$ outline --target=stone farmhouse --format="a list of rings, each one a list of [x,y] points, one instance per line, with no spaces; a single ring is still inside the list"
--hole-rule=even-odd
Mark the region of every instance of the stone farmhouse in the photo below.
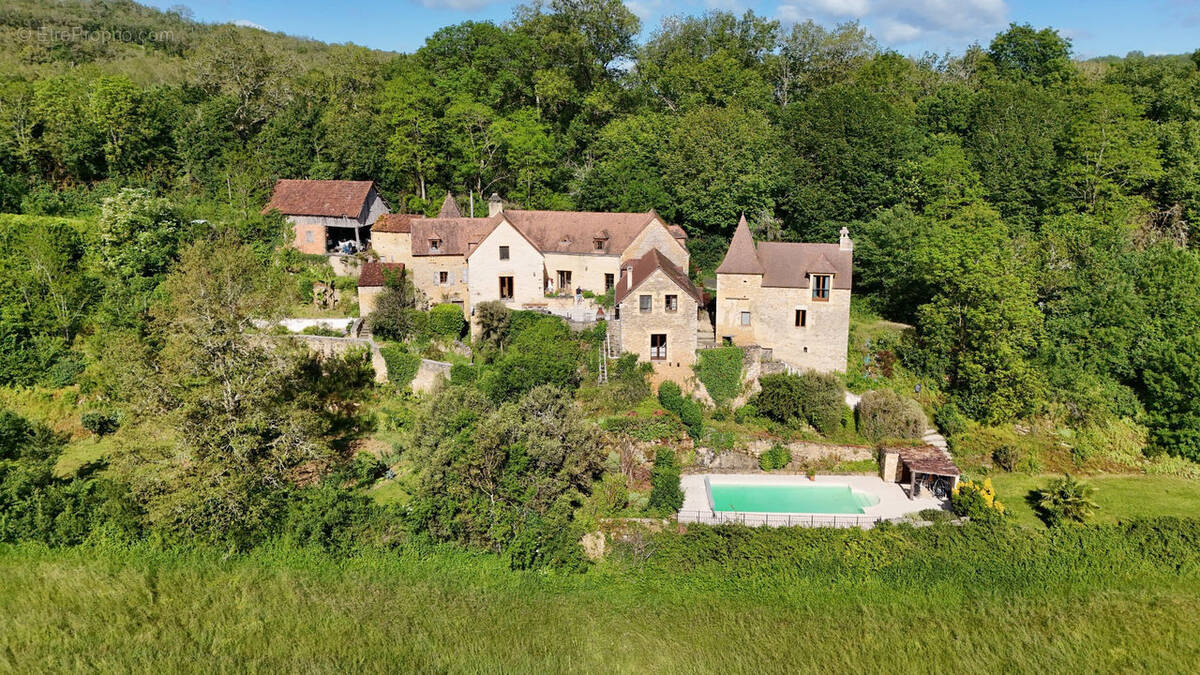
[[[755,243],[743,215],[739,222],[724,260],[717,269],[716,336],[723,342],[741,345],[757,345],[770,350],[773,358],[797,369],[844,372],[846,368],[852,276],[853,245],[847,229],[843,227],[838,244],[775,242]]]
[[[642,213],[569,212],[508,209],[496,194],[490,197],[487,217],[464,217],[449,193],[436,217],[390,213],[370,181],[280,181],[266,210],[278,209],[296,223],[295,248],[322,253],[350,232],[377,260],[364,263],[359,276],[360,316],[370,315],[388,279],[404,274],[428,304],[453,303],[469,318],[478,303],[497,300],[511,308],[546,312],[566,318],[578,325],[608,319],[609,356],[631,351],[660,369],[685,368],[696,362],[696,350],[722,343],[760,347],[774,359],[796,370],[845,371],[854,246],[845,227],[837,244],[813,243],[755,242],[743,215],[718,270],[714,322],[704,293],[688,277],[690,258],[683,229],[662,220],[653,210]],[[611,292],[611,309],[596,301]]]
[[[372,181],[314,180],[296,180],[284,179],[277,181],[272,197],[262,212],[277,210],[294,224],[294,247],[304,253],[325,254],[334,252],[340,243],[353,241],[357,250],[369,247],[372,226],[381,215],[389,212],[388,206],[381,197]]]

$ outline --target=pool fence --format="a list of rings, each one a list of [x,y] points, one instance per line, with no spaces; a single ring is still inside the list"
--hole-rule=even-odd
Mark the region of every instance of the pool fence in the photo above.
[[[722,512],[709,510],[699,511],[681,511],[677,512],[677,521],[681,523],[724,524],[739,524],[749,526],[766,526],[781,527],[790,526],[813,527],[839,527],[844,528],[855,527],[870,528],[883,521],[897,522],[904,521],[904,518],[885,518],[873,516],[858,515],[800,514],[737,512],[732,511]]]

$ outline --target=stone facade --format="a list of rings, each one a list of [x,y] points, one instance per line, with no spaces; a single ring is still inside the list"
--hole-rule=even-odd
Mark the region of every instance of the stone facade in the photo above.
[[[614,320],[613,332],[619,334],[620,351],[638,354],[639,361],[647,361],[658,367],[689,366],[696,362],[698,304],[696,299],[660,268],[634,286],[617,306],[618,319]],[[655,345],[651,340],[654,335],[665,336],[665,350]],[[667,310],[667,295],[674,296],[676,309]],[[642,296],[649,296],[649,311],[642,311]]]
[[[606,275],[610,275],[609,282],[614,285],[619,275],[619,258],[615,255],[599,254],[595,255],[577,254],[545,253],[544,266],[549,281],[554,282],[554,292],[559,293],[573,294],[576,288],[593,292],[598,295],[603,295],[606,290]],[[564,271],[570,274],[571,280],[568,288],[560,288],[559,273]]]
[[[407,268],[411,268],[413,260],[411,234],[410,232],[392,232],[374,231],[372,237],[372,249],[381,262],[403,263]]]
[[[772,349],[774,358],[800,369],[810,369],[825,372],[844,372],[846,368],[851,290],[831,289],[828,301],[818,302],[813,300],[811,288],[763,287],[759,278],[748,275],[718,275],[716,338],[719,342],[728,340],[738,345],[758,345]],[[804,312],[804,326],[796,326],[796,311]],[[748,312],[749,325],[744,324]]]
[[[534,305],[544,302],[545,263],[542,253],[522,234],[506,220],[502,220],[475,248],[467,258],[468,265],[470,306],[492,300],[499,300],[510,308],[519,309],[524,305]],[[511,297],[501,298],[501,278],[512,279]],[[507,258],[501,258],[501,247],[507,247]]]
[[[619,256],[622,262],[642,257],[651,250],[658,250],[669,260],[684,271],[688,269],[690,258],[689,252],[684,244],[673,236],[662,221],[656,218],[653,223],[642,230],[633,241]]]
[[[471,304],[468,266],[465,257],[454,255],[443,256],[412,256],[411,263],[406,263],[409,278],[418,292],[418,296],[428,305],[447,303],[462,304],[464,316],[469,314]]]

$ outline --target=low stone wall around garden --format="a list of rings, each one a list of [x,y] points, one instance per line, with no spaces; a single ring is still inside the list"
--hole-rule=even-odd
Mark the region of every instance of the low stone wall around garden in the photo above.
[[[448,381],[450,376],[451,363],[422,359],[417,371],[410,386],[413,391],[427,393],[433,391],[443,379]]]
[[[860,461],[875,459],[875,450],[868,446],[827,444],[805,441],[797,441],[783,444],[792,455],[792,462],[781,472],[804,472],[808,463],[823,460],[838,462]],[[759,470],[759,457],[777,443],[764,440],[752,442],[747,448],[716,454],[710,450],[698,449],[697,456],[697,467],[707,472],[739,472]]]

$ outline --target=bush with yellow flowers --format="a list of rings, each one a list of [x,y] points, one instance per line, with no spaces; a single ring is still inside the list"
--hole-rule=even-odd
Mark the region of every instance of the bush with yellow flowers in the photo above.
[[[951,497],[951,507],[954,513],[961,517],[965,516],[974,522],[994,523],[1001,522],[1006,514],[1004,504],[996,499],[996,495],[990,479],[985,479],[981,482],[971,481],[961,481],[953,491]]]

